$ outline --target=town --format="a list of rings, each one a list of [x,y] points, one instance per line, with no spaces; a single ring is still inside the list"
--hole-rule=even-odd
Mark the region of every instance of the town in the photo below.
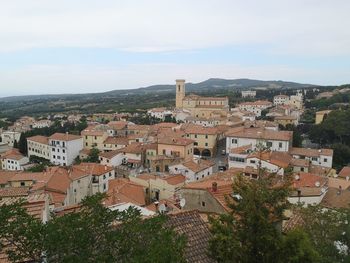
[[[315,102],[330,100],[336,96],[348,96],[350,88],[343,87],[329,91],[323,91],[313,87],[277,91],[269,100],[256,98],[262,87],[250,88],[237,93],[242,101],[232,106],[228,97],[198,95],[186,92],[186,81],[179,78],[173,87],[175,91],[175,106],[150,108],[143,114],[150,124],[140,124],[131,112],[82,114],[57,113],[47,117],[23,116],[11,123],[5,118],[1,122],[9,124],[1,130],[0,156],[0,207],[21,199],[32,216],[44,223],[49,222],[52,217],[77,212],[85,199],[100,193],[104,193],[103,206],[113,211],[127,211],[130,207],[138,209],[144,219],[159,214],[168,214],[177,232],[188,233],[189,242],[197,249],[185,252],[187,262],[214,262],[206,253],[209,243],[200,241],[209,239],[208,221],[210,216],[230,213],[231,209],[226,198],[241,199],[240,195],[233,193],[232,182],[239,177],[256,181],[273,174],[280,181],[290,181],[290,190],[287,199],[290,204],[303,207],[314,205],[332,209],[347,208],[350,201],[350,172],[349,159],[340,162],[342,152],[305,136],[298,129],[313,108],[314,130],[320,129],[328,121],[336,121],[337,112],[350,112],[341,106],[317,110]],[[285,210],[281,228],[282,233],[301,223],[297,208]],[[313,93],[313,99],[308,99],[308,93]],[[196,225],[202,228],[188,226],[188,224]]]

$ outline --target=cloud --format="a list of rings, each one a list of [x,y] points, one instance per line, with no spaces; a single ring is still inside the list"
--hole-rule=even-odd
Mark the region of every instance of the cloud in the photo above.
[[[350,1],[344,0],[329,1],[325,0],[297,0],[293,1],[281,0],[201,0],[130,0],[126,1],[72,0],[53,1],[43,0],[12,0],[0,2],[0,52],[12,52],[25,49],[55,47],[90,47],[113,48],[135,52],[161,52],[187,49],[191,50],[214,47],[237,45],[254,45],[259,44],[272,46],[270,52],[289,54],[320,55],[324,56],[339,55],[350,55],[350,29],[350,18],[347,13],[350,8]]]

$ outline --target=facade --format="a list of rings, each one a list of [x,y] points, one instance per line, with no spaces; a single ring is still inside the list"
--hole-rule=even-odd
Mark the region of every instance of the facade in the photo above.
[[[275,97],[274,95],[273,102],[275,103],[273,103],[275,106],[280,105],[287,105],[289,102],[289,96],[285,95],[276,95]]]
[[[246,91],[241,91],[242,98],[246,98],[249,97],[254,98],[256,95],[256,91],[252,90],[248,90]]]
[[[204,127],[197,125],[191,125],[191,124],[183,127],[183,129],[186,135],[186,138],[190,139],[194,141],[194,155],[210,156],[214,156],[216,152],[218,138],[218,134],[219,132],[217,128],[213,127]]]
[[[333,156],[333,150],[331,149],[320,149],[300,148],[294,147],[290,149],[290,154],[296,159],[302,159],[310,161],[312,165],[320,166],[330,168],[332,168]]]
[[[77,156],[79,156],[80,151],[83,149],[83,140],[81,136],[60,133],[56,133],[49,137],[49,143],[51,154],[50,162],[55,165],[64,166],[68,166],[72,164]]]
[[[186,177],[186,181],[188,182],[197,181],[203,178],[212,174],[213,173],[213,169],[214,163],[210,161],[198,159],[195,159],[190,161],[173,165],[169,167],[169,172],[172,174],[181,174]]]
[[[231,149],[240,147],[248,145],[252,145],[252,149],[255,150],[259,147],[269,148],[271,151],[288,152],[291,146],[292,146],[293,132],[289,131],[278,131],[270,129],[264,128],[245,128],[241,127],[239,128],[234,128],[226,132],[226,152],[230,152]]]
[[[170,117],[174,116],[173,115],[173,112],[170,110],[165,109],[167,108],[154,108],[147,111],[147,114],[154,118],[156,118],[164,121],[167,116]]]
[[[256,117],[260,117],[262,111],[271,107],[272,107],[272,103],[268,101],[264,101],[260,100],[259,101],[249,102],[245,102],[238,105],[238,106],[241,111],[245,111],[249,112],[254,113]]]
[[[32,126],[32,128],[43,128],[50,127],[52,124],[53,123],[49,120],[37,120],[39,121],[35,121]]]
[[[99,159],[101,164],[113,167],[119,166],[126,162],[125,157],[125,156],[122,150],[113,150],[115,151],[111,151],[102,153],[99,154]]]
[[[5,131],[1,133],[2,144],[3,143],[9,144],[8,145],[8,146],[13,147],[15,142],[15,140],[18,144],[21,134],[20,132],[12,131]]]
[[[19,171],[24,170],[24,166],[29,163],[29,158],[24,156],[16,149],[12,149],[10,150],[1,156],[1,166],[3,170],[14,171]]]
[[[181,158],[185,160],[190,160],[194,157],[193,156],[194,141],[190,139],[184,138],[175,138],[168,137],[164,138],[158,139],[158,150],[157,148],[158,155],[166,156],[171,157]]]
[[[48,137],[44,136],[35,136],[27,138],[28,152],[28,157],[35,156],[48,160],[52,159],[51,158],[51,154]]]
[[[81,134],[83,139],[84,147],[85,148],[89,149],[96,148],[100,150],[103,150],[104,146],[104,142],[108,137],[108,132],[106,131],[99,130],[95,130],[94,127],[88,127],[88,128],[82,131]]]
[[[219,113],[226,116],[229,109],[229,102],[227,97],[203,97],[196,95],[190,95],[186,96],[185,91],[185,80],[176,80],[176,108],[182,109],[190,112],[191,116],[199,118],[211,118],[213,113]]]

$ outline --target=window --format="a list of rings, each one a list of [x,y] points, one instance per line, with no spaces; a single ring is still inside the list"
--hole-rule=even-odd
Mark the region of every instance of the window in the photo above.
[[[205,207],[206,205],[206,204],[203,200],[201,203],[202,207]]]
[[[56,159],[56,157],[57,156],[53,155],[53,159]]]
[[[106,175],[103,175],[103,179],[106,179]]]
[[[198,142],[194,142],[194,146],[198,146]]]
[[[25,182],[21,182],[20,185],[21,186],[25,186]]]
[[[205,138],[208,139],[208,135],[206,133]]]
[[[279,142],[279,148],[282,148],[282,144],[283,146],[282,142]]]
[[[65,160],[65,157],[63,157],[63,160]]]
[[[205,146],[208,146],[208,143],[205,143]]]
[[[63,148],[62,152],[65,153],[65,150]]]
[[[106,183],[104,183],[103,186],[103,190],[106,190]]]
[[[55,148],[52,148],[52,151],[55,152]]]
[[[312,157],[312,161],[317,161],[318,158],[316,157]]]
[[[272,142],[268,141],[266,143],[267,148],[268,147],[272,147]]]
[[[250,160],[250,163],[255,164],[257,162],[254,160]]]
[[[240,162],[244,163],[245,161],[245,159],[240,157],[231,156],[229,157],[230,161],[236,162]]]
[[[301,172],[304,172],[304,167],[301,167],[300,171],[301,169]]]
[[[231,140],[233,144],[237,144],[237,139],[233,139]]]
[[[324,158],[324,162],[327,162],[328,161],[327,158]]]
[[[197,134],[195,134],[194,137],[197,138]]]
[[[111,171],[110,173],[109,171],[109,177],[113,176],[112,175]]]

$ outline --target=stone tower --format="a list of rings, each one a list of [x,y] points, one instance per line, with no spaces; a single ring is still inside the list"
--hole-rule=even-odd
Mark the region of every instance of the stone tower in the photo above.
[[[183,100],[185,96],[185,80],[181,79],[177,79],[176,82],[176,108],[182,108],[183,106]]]

